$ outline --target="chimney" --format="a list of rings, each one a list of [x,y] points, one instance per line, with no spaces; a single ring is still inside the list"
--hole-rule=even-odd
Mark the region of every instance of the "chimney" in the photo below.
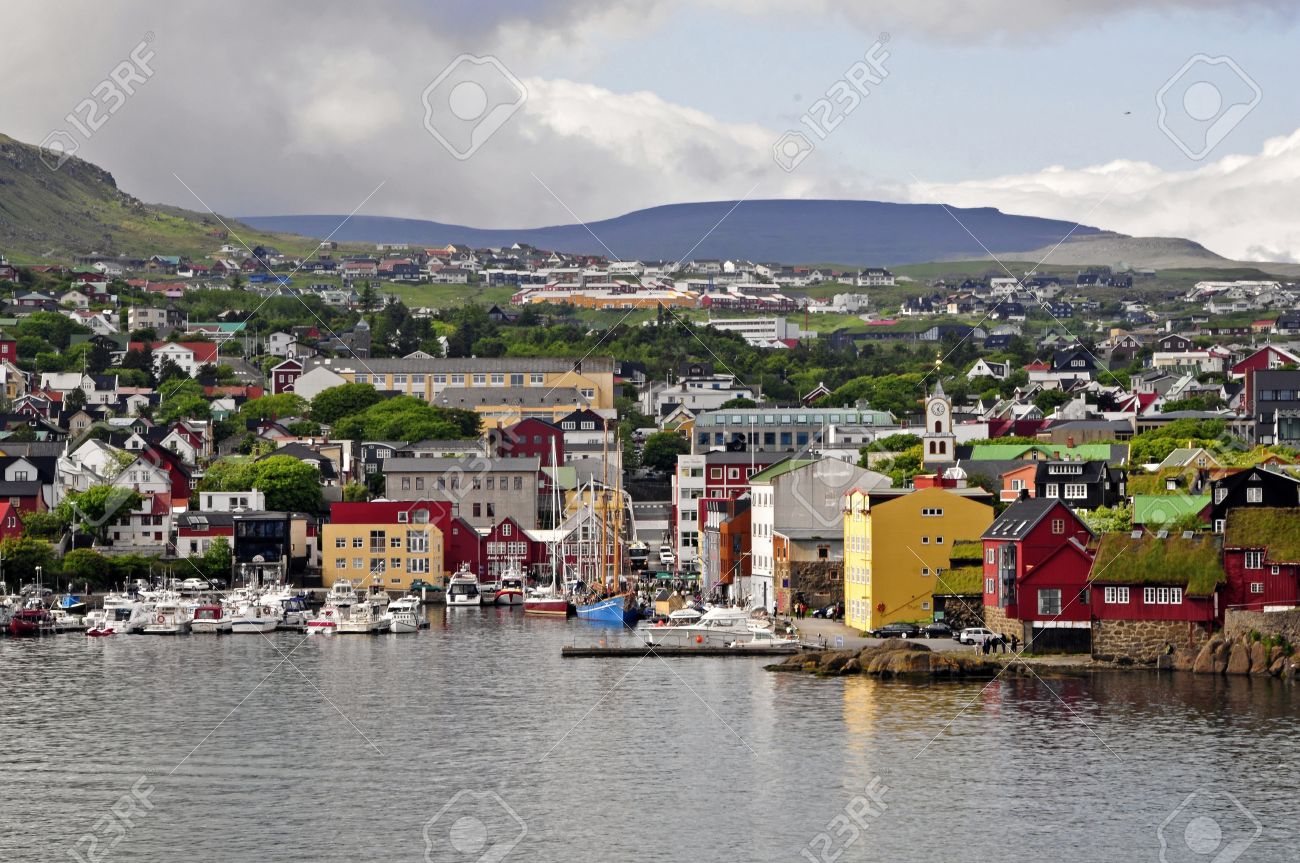
[[[1029,500],[1029,493],[1027,488],[1021,488],[1019,495],[1018,500]]]

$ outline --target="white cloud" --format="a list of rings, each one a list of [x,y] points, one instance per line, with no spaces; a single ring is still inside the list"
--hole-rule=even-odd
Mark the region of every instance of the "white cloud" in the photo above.
[[[1076,169],[1055,166],[1033,173],[956,183],[913,185],[908,198],[918,202],[943,201],[960,207],[995,206],[1007,212],[1079,221],[1136,236],[1169,236],[1190,238],[1227,257],[1244,260],[1300,261],[1300,224],[1288,216],[1300,194],[1300,129],[1289,135],[1268,140],[1257,155],[1229,155],[1190,171],[1168,171],[1146,162],[1122,161]]]

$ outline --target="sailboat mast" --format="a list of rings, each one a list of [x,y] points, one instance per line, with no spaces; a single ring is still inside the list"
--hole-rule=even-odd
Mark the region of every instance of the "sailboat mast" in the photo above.
[[[608,533],[608,421],[606,418],[602,425],[602,480],[601,501],[600,568],[602,589],[608,589],[608,566],[607,561]]]

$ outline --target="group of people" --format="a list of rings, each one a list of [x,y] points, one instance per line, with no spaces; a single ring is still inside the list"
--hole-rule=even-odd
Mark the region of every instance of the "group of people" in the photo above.
[[[1006,636],[1001,634],[997,634],[989,637],[984,640],[981,646],[982,653],[986,655],[993,653],[1007,653],[1008,649],[1008,640]],[[1010,639],[1010,651],[1013,653],[1017,652],[1020,642],[1018,635],[1013,634]]]

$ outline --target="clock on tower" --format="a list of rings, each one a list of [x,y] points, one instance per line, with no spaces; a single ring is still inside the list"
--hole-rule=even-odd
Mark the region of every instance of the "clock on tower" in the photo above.
[[[933,464],[952,464],[956,459],[955,445],[956,439],[952,429],[952,405],[944,392],[941,383],[936,383],[936,387],[926,401],[925,420],[926,427],[922,439],[922,456],[923,466],[929,466]]]

